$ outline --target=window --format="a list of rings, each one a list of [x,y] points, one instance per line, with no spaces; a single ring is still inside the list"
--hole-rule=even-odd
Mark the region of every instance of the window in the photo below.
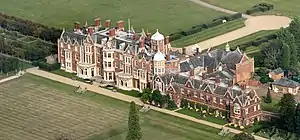
[[[187,90],[187,96],[190,97],[191,95],[190,96],[190,92],[191,91]]]
[[[97,60],[99,63],[101,59],[100,55],[98,58],[97,56]]]
[[[108,57],[107,56],[107,53],[104,53],[104,58]]]
[[[108,73],[109,75],[109,80],[110,80],[114,79],[112,77],[112,73]]]
[[[194,92],[194,97],[198,98],[197,97],[197,92]]]
[[[137,71],[137,75],[139,78],[140,74],[140,71],[138,69]]]
[[[204,97],[203,93],[200,93],[200,99],[204,99]]]
[[[110,52],[109,54],[108,52],[107,57],[110,58],[112,57]]]
[[[77,52],[78,51],[78,47],[75,46],[75,51]]]
[[[145,67],[145,63],[143,61],[142,66],[143,69]]]
[[[234,106],[234,113],[236,114],[240,114],[240,105],[237,103],[235,103]]]
[[[220,99],[220,104],[223,105],[223,101],[224,100]]]
[[[119,56],[119,58],[122,62],[123,58],[123,55],[121,54]]]
[[[257,98],[255,98],[255,102],[257,102]]]
[[[107,62],[104,62],[104,68],[108,67],[107,66]]]
[[[181,88],[181,93],[184,94],[184,90],[185,89]]]
[[[79,54],[77,52],[75,55],[75,59],[78,60],[79,58]]]
[[[217,97],[213,97],[213,103],[217,103],[216,98]]]
[[[247,116],[248,112],[248,108],[245,109],[245,113]]]
[[[111,62],[108,62],[108,68],[111,68],[112,67]]]
[[[258,110],[257,109],[255,105],[254,107],[254,111]]]
[[[258,105],[258,110],[260,110],[260,105]]]
[[[87,69],[85,69],[85,75],[87,75]]]

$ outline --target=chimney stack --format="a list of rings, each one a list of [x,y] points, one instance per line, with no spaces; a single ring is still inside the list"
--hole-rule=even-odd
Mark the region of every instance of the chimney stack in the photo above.
[[[167,44],[169,43],[169,36],[166,36],[164,40],[164,43]]]
[[[144,48],[144,39],[142,38],[139,42],[139,46],[140,48]]]
[[[117,30],[119,31],[120,30],[124,30],[124,22],[125,21],[121,20],[117,22]]]
[[[134,32],[133,39],[134,40],[138,40],[139,39],[137,34],[135,33]]]
[[[199,48],[196,48],[196,54],[198,55],[200,53]]]
[[[219,84],[221,80],[220,81],[220,76],[218,74],[215,78],[215,82]]]
[[[79,30],[80,28],[80,23],[79,22],[75,22],[74,25],[74,29]]]
[[[182,48],[182,54],[185,55],[186,55],[186,48]]]
[[[151,38],[151,33],[146,32],[148,33],[146,33],[146,37],[149,41]]]
[[[94,26],[96,27],[100,27],[101,26],[101,22],[100,18],[96,18],[95,20],[94,18]]]
[[[105,26],[107,30],[108,29],[110,28],[111,20],[106,20]]]
[[[166,60],[169,61],[170,61],[170,54],[167,54],[166,56]]]
[[[193,67],[190,71],[190,76],[193,77],[195,75]]]
[[[91,35],[93,34],[93,27],[88,27],[88,34]]]
[[[113,28],[109,30],[109,37],[111,37],[115,36],[115,28]]]

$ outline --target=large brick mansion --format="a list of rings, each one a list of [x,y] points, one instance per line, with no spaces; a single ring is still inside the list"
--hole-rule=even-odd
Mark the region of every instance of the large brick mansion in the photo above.
[[[261,118],[260,99],[254,90],[248,88],[252,74],[254,71],[254,60],[238,49],[231,51],[227,45],[225,50],[214,50],[203,53],[197,51],[194,56],[187,56],[178,52],[171,51],[171,47],[168,36],[162,35],[158,30],[152,35],[142,30],[140,33],[135,32],[129,25],[129,29],[124,29],[124,21],[118,21],[116,27],[111,26],[110,20],[106,20],[104,27],[101,23],[100,19],[95,19],[94,25],[81,27],[79,23],[75,23],[74,31],[70,32],[64,30],[61,36],[58,40],[58,60],[61,65],[61,69],[71,73],[76,73],[77,76],[86,79],[101,79],[100,82],[115,85],[119,88],[126,90],[141,90],[146,88],[159,89],[163,94],[168,93],[179,107],[182,98],[184,98],[222,110],[229,110],[233,122],[242,125],[247,125]]]

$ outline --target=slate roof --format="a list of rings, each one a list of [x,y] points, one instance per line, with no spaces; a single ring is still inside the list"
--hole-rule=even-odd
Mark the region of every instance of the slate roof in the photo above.
[[[300,86],[300,84],[297,82],[292,80],[285,77],[283,78],[282,78],[279,80],[273,82],[273,85],[276,85],[288,87],[296,87]]]
[[[84,40],[85,40],[87,36],[85,35],[77,34],[72,32],[66,31],[64,31],[61,36],[61,40],[62,39],[66,42],[69,38],[72,44],[76,42],[76,41],[81,45]]]
[[[221,62],[227,66],[228,68],[232,69],[236,69],[236,64],[239,63],[243,56],[243,55],[237,48],[237,50],[227,53],[221,60]]]
[[[277,69],[270,71],[277,75],[278,74],[285,72],[280,68],[277,68]]]

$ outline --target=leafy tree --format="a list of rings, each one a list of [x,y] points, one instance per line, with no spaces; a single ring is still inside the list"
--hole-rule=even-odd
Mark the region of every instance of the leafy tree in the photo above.
[[[159,90],[154,90],[152,94],[152,98],[155,104],[157,105],[161,103],[162,97],[162,96]]]
[[[276,39],[267,43],[263,43],[259,46],[261,49],[262,54],[261,55],[261,59],[264,60],[262,66],[264,66],[271,69],[277,68],[280,64],[281,62],[277,60],[282,60],[280,59],[282,52],[282,42],[280,40]]]
[[[279,110],[280,116],[280,118],[278,124],[279,126],[283,126],[285,130],[287,130],[291,132],[293,132],[294,128],[294,122],[295,110],[296,104],[294,96],[292,94],[286,93],[288,94],[284,94],[280,101],[277,105]]]
[[[290,50],[290,68],[292,68],[297,64],[297,60],[298,56],[297,58],[298,53],[297,51],[297,47],[294,42],[292,45],[291,43]]]
[[[187,108],[188,107],[188,103],[187,99],[184,99],[184,97],[181,101],[181,108]]]
[[[287,29],[288,31],[294,35],[295,42],[297,46],[300,46],[300,27],[299,29],[300,25],[300,19],[298,18],[294,18]]]
[[[172,110],[177,108],[177,106],[175,102],[173,101],[175,100],[169,100],[168,103],[168,109],[171,109]]]
[[[135,102],[132,101],[130,105],[129,117],[128,122],[128,133],[126,139],[127,140],[142,140],[142,135],[140,126],[139,121],[139,117]]]
[[[290,64],[290,55],[291,57],[290,47],[285,43],[283,43],[283,60],[282,64],[285,69],[288,69]]]
[[[265,103],[272,103],[272,99],[271,95],[270,88],[268,88],[267,94],[264,100]]]
[[[298,103],[296,108],[295,115],[295,120],[294,118],[295,122],[295,132],[300,135],[300,103]]]
[[[150,103],[153,101],[152,96],[152,90],[149,88],[145,88],[147,89],[144,89],[142,93],[141,99],[145,104],[148,100]]]
[[[253,136],[250,134],[243,132],[238,134],[237,134],[231,139],[234,140],[255,140],[254,136]]]

